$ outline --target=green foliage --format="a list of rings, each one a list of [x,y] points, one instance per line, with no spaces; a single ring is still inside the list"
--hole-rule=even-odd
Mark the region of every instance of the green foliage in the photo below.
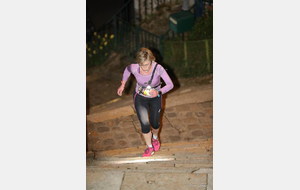
[[[188,32],[188,40],[200,40],[209,39],[213,39],[213,8],[208,6],[205,10],[205,13],[200,17],[196,19],[195,24],[192,30]]]
[[[164,46],[164,61],[173,71],[177,77],[189,78],[190,77],[202,76],[213,73],[213,41],[211,38],[210,40],[190,41],[181,42],[175,41],[165,41]]]
[[[113,47],[113,41],[114,35],[110,35],[106,34],[103,36],[102,36],[96,32],[95,31],[94,36],[92,42],[86,44],[86,54],[87,68],[94,66],[101,65],[105,60],[109,54]]]

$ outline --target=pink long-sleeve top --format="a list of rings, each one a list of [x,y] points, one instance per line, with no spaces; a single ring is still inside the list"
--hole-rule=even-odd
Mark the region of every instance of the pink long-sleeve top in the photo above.
[[[158,85],[160,85],[154,89],[159,90],[164,94],[171,90],[174,86],[173,83],[168,74],[162,66],[158,64],[158,65],[155,71],[152,81],[151,86],[154,87]],[[122,80],[125,81],[127,81],[131,73],[132,74],[136,77],[137,82],[135,91],[138,92],[139,86],[143,86],[146,87],[148,82],[151,78],[152,73],[154,68],[157,63],[155,62],[153,62],[151,70],[151,73],[147,75],[141,75],[140,72],[140,68],[139,64],[131,64],[126,67],[124,71]],[[160,78],[162,78],[166,84],[162,89],[160,83]],[[140,94],[143,96],[148,98],[152,98],[151,97]]]

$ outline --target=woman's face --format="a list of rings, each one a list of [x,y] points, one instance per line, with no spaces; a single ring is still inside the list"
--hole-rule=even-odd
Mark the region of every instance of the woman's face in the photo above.
[[[149,72],[151,68],[152,62],[149,60],[148,60],[143,63],[139,64],[140,68],[145,72]]]

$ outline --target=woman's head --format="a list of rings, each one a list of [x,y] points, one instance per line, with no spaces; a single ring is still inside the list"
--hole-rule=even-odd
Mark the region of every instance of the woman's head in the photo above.
[[[151,66],[152,61],[155,61],[155,58],[153,54],[149,49],[145,48],[141,48],[141,50],[140,48],[136,55],[136,60],[140,66],[147,65],[150,63]]]

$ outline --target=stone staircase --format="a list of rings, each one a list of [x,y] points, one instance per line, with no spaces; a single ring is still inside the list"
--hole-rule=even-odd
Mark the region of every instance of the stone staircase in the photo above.
[[[100,189],[98,188],[108,189],[183,189],[181,190],[190,189],[211,190],[213,187],[213,138],[206,139],[190,142],[162,143],[160,150],[150,157],[142,157],[145,148],[144,146],[132,148],[119,149],[96,152],[94,158],[87,159],[87,189]],[[114,185],[109,183],[114,182]]]

